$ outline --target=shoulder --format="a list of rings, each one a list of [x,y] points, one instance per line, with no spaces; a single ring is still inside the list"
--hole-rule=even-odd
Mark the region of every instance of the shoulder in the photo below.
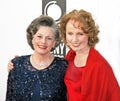
[[[65,57],[65,59],[69,61],[73,60],[75,56],[75,52],[73,50],[69,50]]]
[[[90,64],[92,64],[96,67],[100,68],[100,70],[103,70],[101,69],[102,67],[104,71],[105,70],[108,71],[112,69],[111,66],[108,61],[104,58],[105,57],[101,55],[101,53],[97,50],[93,48],[90,50],[90,59],[89,57]]]
[[[30,55],[23,55],[25,56],[20,56],[16,57],[13,59],[12,60],[13,65],[14,63],[14,68],[19,68],[21,65],[21,67],[30,60]]]
[[[59,63],[67,63],[67,60],[64,58],[59,57],[55,57],[55,60]]]
[[[93,54],[95,55],[96,59],[97,62],[100,63],[104,64],[109,65],[108,61],[104,58],[104,56],[98,51],[99,50],[93,49]]]
[[[101,72],[101,77],[105,77],[109,79],[111,81],[109,81],[110,83],[113,79],[113,81],[116,80],[116,79],[112,66],[110,64],[98,50],[95,50],[96,59],[97,61],[96,60],[96,65],[95,66],[99,68],[96,68],[96,73],[98,70],[99,74],[98,72],[99,76]],[[116,82],[117,81],[115,81],[115,82]]]
[[[12,59],[12,62],[15,63],[17,62],[21,62],[25,60],[31,56],[29,55],[25,55],[21,56],[18,56]]]
[[[58,65],[62,65],[67,66],[68,65],[68,61],[66,59],[58,57],[55,57],[55,60]]]

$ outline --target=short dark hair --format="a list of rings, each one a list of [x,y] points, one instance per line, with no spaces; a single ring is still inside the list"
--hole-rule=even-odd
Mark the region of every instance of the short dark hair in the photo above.
[[[58,45],[59,45],[61,40],[60,41],[58,28],[57,24],[54,19],[48,16],[42,15],[38,17],[32,21],[26,30],[27,34],[27,41],[31,48],[34,50],[33,44],[32,43],[33,35],[36,34],[36,33],[38,30],[40,26],[46,26],[52,28],[53,28],[53,29],[55,33],[54,32],[55,36],[55,40],[56,42],[54,48],[51,49],[52,52]]]

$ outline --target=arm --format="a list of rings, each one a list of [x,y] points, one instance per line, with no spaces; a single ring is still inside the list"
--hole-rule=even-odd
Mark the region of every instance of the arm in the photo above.
[[[111,91],[110,95],[111,94],[110,98],[111,96],[111,100],[109,101],[120,101],[120,87],[117,81],[113,71],[112,70],[110,71],[111,75],[109,73],[110,81],[109,79],[109,83],[110,93]]]
[[[11,71],[10,71],[8,76],[7,85],[6,97],[6,101],[12,101],[13,92],[12,87],[13,89],[12,85],[13,79],[12,81]]]

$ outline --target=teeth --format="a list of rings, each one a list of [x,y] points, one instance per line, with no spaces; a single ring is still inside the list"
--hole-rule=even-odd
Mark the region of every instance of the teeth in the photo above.
[[[73,46],[79,46],[79,44],[73,44]]]
[[[47,46],[38,46],[41,48],[47,48]]]

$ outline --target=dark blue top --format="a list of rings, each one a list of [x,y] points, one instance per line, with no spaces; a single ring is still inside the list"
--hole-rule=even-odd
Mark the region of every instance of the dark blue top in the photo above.
[[[30,55],[25,56],[17,57],[11,61],[14,63],[14,69],[9,72],[7,84],[6,101],[67,101],[66,96],[66,87],[64,81],[64,77],[67,65],[67,61],[61,58],[57,57],[56,56],[54,60],[48,68],[42,70],[38,70],[33,67],[30,62]]]

